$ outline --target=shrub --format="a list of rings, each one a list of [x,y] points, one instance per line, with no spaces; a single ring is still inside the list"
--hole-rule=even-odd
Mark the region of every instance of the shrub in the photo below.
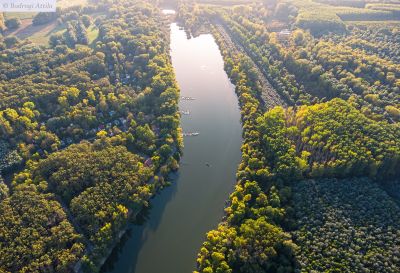
[[[6,27],[10,30],[13,30],[19,28],[21,24],[21,21],[17,18],[12,18],[5,21],[5,23]]]

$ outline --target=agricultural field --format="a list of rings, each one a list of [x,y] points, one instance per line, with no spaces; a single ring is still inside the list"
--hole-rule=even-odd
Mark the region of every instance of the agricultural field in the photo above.
[[[261,2],[261,0],[196,0],[195,2],[200,4],[213,5],[229,6],[242,5],[253,3]]]
[[[62,8],[66,8],[76,6],[82,5],[80,6],[84,6],[91,0],[57,0],[57,7]]]
[[[297,9],[298,13],[296,20],[296,24],[300,27],[309,29],[314,33],[318,34],[325,31],[344,32],[345,28],[345,23],[348,21],[381,21],[400,20],[400,14],[398,11],[400,3],[387,4],[369,3],[366,4],[365,1],[330,1],[318,0],[320,1],[306,0],[290,0],[285,3],[293,6]]]

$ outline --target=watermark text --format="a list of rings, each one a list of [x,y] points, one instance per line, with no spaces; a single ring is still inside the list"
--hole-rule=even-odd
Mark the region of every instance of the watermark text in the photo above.
[[[55,12],[56,10],[56,0],[0,0],[0,11],[7,12]]]

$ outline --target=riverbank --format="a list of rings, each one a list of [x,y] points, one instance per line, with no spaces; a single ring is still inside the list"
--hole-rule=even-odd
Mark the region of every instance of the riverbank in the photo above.
[[[190,110],[190,115],[181,115],[182,129],[187,132],[202,132],[197,137],[185,138],[185,145],[180,169],[170,187],[166,188],[152,200],[148,217],[143,225],[136,225],[127,232],[127,237],[118,244],[111,258],[106,262],[103,272],[125,272],[146,273],[150,272],[183,273],[191,272],[195,267],[197,253],[207,231],[216,227],[219,221],[223,217],[225,203],[234,187],[236,170],[241,158],[240,147],[242,142],[239,105],[234,89],[225,72],[222,56],[214,39],[210,34],[188,39],[185,32],[175,24],[171,24],[171,59],[182,96],[196,98],[196,100],[180,100],[180,109]]]

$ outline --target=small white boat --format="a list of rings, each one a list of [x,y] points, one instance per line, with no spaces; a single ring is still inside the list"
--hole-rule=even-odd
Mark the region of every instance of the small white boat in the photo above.
[[[191,97],[187,97],[183,96],[182,95],[181,100],[195,100],[195,98]]]
[[[190,115],[190,111],[186,110],[182,110],[179,112],[183,115]]]
[[[198,136],[199,134],[199,132],[185,132],[184,131],[183,136]]]

